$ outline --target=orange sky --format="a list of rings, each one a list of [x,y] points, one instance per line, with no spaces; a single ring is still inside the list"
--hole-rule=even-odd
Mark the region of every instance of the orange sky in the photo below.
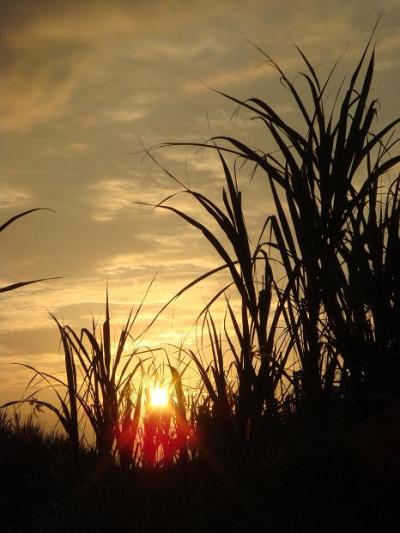
[[[135,201],[157,202],[178,188],[157,168],[135,151],[166,141],[204,141],[212,133],[230,134],[268,149],[269,141],[244,112],[234,121],[230,121],[234,106],[208,89],[207,85],[241,97],[258,96],[268,100],[287,120],[297,123],[290,100],[273,71],[263,64],[261,55],[245,40],[249,39],[270,53],[294,78],[301,65],[291,40],[301,46],[323,75],[349,43],[350,47],[339,68],[339,75],[348,71],[358,55],[380,11],[385,11],[377,33],[377,70],[373,91],[382,101],[381,122],[398,114],[400,22],[399,0],[305,1],[192,1],[24,1],[2,0],[0,6],[0,220],[22,210],[45,205],[57,213],[41,212],[19,221],[0,236],[1,254],[0,277],[3,283],[38,277],[61,275],[63,279],[2,295],[0,310],[0,402],[22,393],[26,373],[8,364],[20,360],[53,370],[61,368],[57,331],[48,314],[49,309],[66,322],[82,328],[102,312],[107,277],[115,322],[124,319],[130,306],[139,301],[155,272],[159,273],[142,314],[144,324],[184,284],[219,262],[209,247],[193,230],[170,214],[134,205]],[[180,178],[209,195],[218,195],[222,182],[222,171],[213,154],[180,148],[158,151],[159,160]],[[176,303],[163,315],[149,339],[150,343],[178,342],[188,331],[200,307],[223,283],[217,278]],[[247,172],[242,172],[242,181],[247,197],[249,223],[255,234],[260,221],[271,212],[266,183],[259,175],[250,186]],[[174,205],[194,210],[182,197]]]

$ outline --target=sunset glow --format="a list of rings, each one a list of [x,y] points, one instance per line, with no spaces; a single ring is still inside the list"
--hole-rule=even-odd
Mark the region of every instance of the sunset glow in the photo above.
[[[398,12],[395,0],[384,0],[376,12],[365,10],[362,0],[344,3],[339,11],[334,1],[321,8],[321,2],[309,1],[300,21],[297,11],[278,1],[218,2],[190,0],[191,9],[184,9],[182,2],[95,1],[96,8],[85,2],[15,2],[3,0],[1,15],[0,59],[1,157],[0,180],[3,195],[0,204],[2,222],[21,211],[44,205],[55,211],[41,211],[1,234],[2,258],[0,277],[7,285],[19,280],[62,276],[58,279],[2,295],[0,330],[2,384],[0,402],[22,395],[28,378],[26,369],[9,365],[9,358],[50,372],[62,370],[63,359],[58,354],[58,332],[45,309],[50,309],[67,323],[84,324],[103,312],[105,285],[109,278],[111,303],[119,302],[113,311],[114,325],[124,321],[132,305],[140,301],[155,272],[159,273],[146,302],[148,316],[139,315],[140,328],[163,304],[197,276],[219,265],[218,258],[200,234],[187,228],[182,232],[181,221],[166,211],[154,210],[134,202],[157,203],[180,188],[143,156],[143,149],[171,140],[200,141],[213,134],[237,135],[243,141],[273,151],[273,142],[264,143],[264,130],[255,128],[243,110],[232,122],[233,103],[216,96],[208,87],[238,95],[266,96],[294,127],[300,118],[268,65],[263,65],[258,52],[246,43],[247,38],[276,58],[289,76],[296,76],[303,64],[292,43],[300,46],[321,69],[349,42],[353,51],[342,58],[340,67],[344,73],[350,70],[356,51],[362,49],[380,9],[386,10],[376,41],[380,64],[375,85],[381,89],[383,120],[399,107],[396,93],[399,34],[397,26]],[[190,178],[191,186],[211,195],[218,191],[224,176],[218,156],[210,151],[196,151],[182,146],[157,151],[157,159],[178,179]],[[182,296],[177,307],[164,310],[167,323],[156,322],[144,341],[153,346],[164,341],[178,344],[187,333],[206,302],[226,281],[209,277],[205,285],[192,287],[190,294]],[[264,180],[256,177],[250,185],[245,170],[241,177],[247,204],[252,206],[249,222],[256,240],[258,224],[272,208]],[[192,208],[187,195],[177,197],[174,205],[185,210]],[[27,321],[24,310],[31,310]]]
[[[400,171],[399,100],[400,0],[287,0],[90,0],[0,0],[0,382],[0,531],[114,531],[278,531],[360,531],[376,525],[384,532],[398,519],[396,499],[400,485],[400,327]]]
[[[167,387],[156,386],[150,389],[150,405],[155,408],[165,408],[168,404],[168,399],[169,401]]]

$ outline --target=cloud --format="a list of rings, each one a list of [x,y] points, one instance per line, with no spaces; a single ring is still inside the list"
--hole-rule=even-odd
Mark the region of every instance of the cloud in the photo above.
[[[243,11],[239,1],[217,2],[191,0],[191,10],[180,0],[163,1],[117,0],[111,3],[99,0],[91,2],[64,1],[12,2],[3,0],[0,27],[0,61],[2,68],[0,75],[0,131],[26,131],[35,126],[64,117],[81,102],[99,103],[112,93],[119,95],[120,74],[124,74],[127,80],[132,80],[132,91],[138,93],[170,91],[177,87],[189,94],[198,94],[207,91],[206,85],[221,88],[255,80],[268,75],[268,71],[258,64],[249,62],[248,47],[238,48],[246,36],[268,49],[287,49],[289,36],[323,54],[330,45],[338,42],[338,34],[349,39],[359,31],[353,19],[362,3],[355,2],[337,12],[329,4],[325,8],[325,23],[321,24],[322,8],[316,2],[306,1],[303,6],[304,17],[299,21],[297,4],[289,0],[285,8],[276,0],[265,5],[257,0],[248,1],[248,10]],[[143,118],[148,110],[135,110],[123,104],[110,113],[110,119],[126,123]],[[387,19],[399,9],[396,3],[386,0]],[[289,56],[283,63],[291,68],[296,66]],[[238,58],[245,58],[247,66],[239,66]],[[234,42],[239,54],[234,55],[230,47]],[[267,27],[267,39],[260,31]],[[371,13],[370,8],[360,22]],[[205,81],[192,80],[196,76]]]
[[[110,3],[105,1],[87,2],[53,2],[42,0],[32,5],[26,2],[16,3],[5,0],[0,23],[0,61],[2,68],[0,75],[0,111],[1,115],[0,132],[25,131],[39,124],[65,116],[84,86],[88,89],[100,85],[100,94],[97,89],[94,97],[118,89],[110,84],[109,71],[113,69],[129,68],[133,63],[147,70],[145,62],[159,61],[163,58],[186,60],[217,49],[214,38],[192,35],[190,40],[185,36],[185,46],[174,36],[177,27],[185,28],[192,15],[181,8],[181,2],[143,2],[138,0],[134,3],[121,0]],[[135,112],[123,107],[116,110],[111,118],[124,123],[139,118]],[[148,86],[135,90],[144,93]],[[144,117],[145,111],[139,111],[140,117]]]
[[[108,120],[118,122],[124,123],[128,123],[136,121],[146,116],[148,111],[145,109],[119,109],[112,111],[106,112],[105,116]]]
[[[142,181],[131,179],[126,179],[111,178],[100,180],[90,186],[90,190],[88,202],[92,210],[91,218],[96,221],[101,222],[108,222],[113,220],[124,212],[133,211],[135,203],[140,202],[155,204],[159,202],[167,191],[154,186],[152,187],[147,183],[145,187]]]
[[[17,131],[28,131],[32,126],[60,116],[64,113],[77,83],[74,78],[66,79],[62,82],[52,82],[50,73],[38,73],[32,78],[28,79],[25,75],[15,72],[5,80],[0,78],[0,113],[2,117],[0,124],[0,132]]]
[[[205,193],[211,182],[215,185],[222,185],[224,178],[224,171],[217,153],[214,150],[206,148],[201,149],[188,147],[186,148],[170,147],[162,153],[163,158],[169,162],[180,163],[184,165],[185,173],[188,178],[188,187],[191,182],[197,183],[195,189]],[[194,173],[201,173],[201,179],[195,179]],[[182,174],[179,170],[177,174]]]
[[[84,12],[76,5],[60,4],[59,11],[49,2],[40,2],[40,9],[19,8],[9,8],[3,16],[0,43],[0,56],[3,66],[0,76],[0,110],[2,118],[0,125],[0,131],[25,131],[36,125],[63,116],[67,110],[83,79],[96,75],[92,67],[93,55],[98,52],[104,38],[114,35],[116,31],[130,31],[132,20],[128,21],[116,10],[110,10],[109,16],[105,17],[104,10],[94,9],[90,18],[88,11]]]
[[[16,211],[26,207],[32,198],[31,193],[21,188],[17,188],[4,182],[0,182],[1,197],[0,198],[0,210],[14,210]]]
[[[91,150],[89,143],[83,142],[71,142],[61,146],[46,146],[43,151],[43,155],[47,157],[51,157],[68,158],[72,156],[81,155],[87,154]]]
[[[3,296],[0,311],[0,341],[5,355],[18,354],[23,360],[52,365],[58,346],[57,331],[52,329],[46,307],[74,326],[90,325],[91,312],[100,317],[103,310],[106,281],[110,278],[110,294],[115,322],[125,319],[132,302],[137,306],[154,273],[160,271],[147,301],[140,324],[151,318],[171,296],[196,276],[219,263],[218,257],[201,235],[173,214],[133,204],[137,201],[156,203],[180,188],[147,159],[143,166],[131,153],[140,149],[136,134],[148,147],[170,139],[181,141],[205,140],[212,134],[229,134],[268,151],[271,144],[263,129],[243,113],[230,122],[235,105],[216,95],[200,82],[245,98],[251,96],[265,97],[279,113],[289,113],[291,122],[298,120],[275,72],[264,64],[262,55],[245,42],[248,38],[271,54],[296,82],[300,63],[290,38],[303,48],[323,75],[348,42],[353,46],[338,69],[345,72],[361,50],[383,3],[387,11],[377,32],[379,84],[389,114],[398,107],[396,71],[399,11],[398,3],[392,0],[319,2],[312,0],[301,1],[259,0],[167,0],[59,0],[2,0],[0,23],[0,132],[1,136],[0,205],[4,218],[16,210],[45,204],[55,209],[57,214],[44,212],[13,226],[12,230],[1,235],[2,257],[0,276],[5,282],[60,274],[64,279],[32,286]],[[166,167],[182,181],[220,202],[223,172],[215,152],[173,148],[155,152]],[[226,282],[222,275],[192,290],[163,314],[148,342],[180,340],[203,305]],[[250,185],[246,168],[241,171],[243,199],[252,242],[256,242],[261,220],[273,213],[265,177],[257,174]],[[204,213],[182,193],[169,203],[206,221]],[[210,116],[211,134],[205,117]]]
[[[190,201],[187,194],[182,194],[184,187],[175,182],[159,166],[155,165],[148,172],[130,171],[127,178],[109,177],[98,180],[88,186],[88,192],[85,196],[85,202],[90,208],[90,216],[93,221],[100,222],[111,222],[123,217],[128,217],[140,212],[143,217],[155,211],[140,204],[156,205],[173,195],[173,198],[167,203],[181,210],[189,212],[193,217],[202,215],[202,210],[194,200]],[[224,174],[222,166],[217,154],[207,150],[196,153],[171,148],[162,152],[160,156],[160,161],[172,175],[179,176],[183,183],[197,191],[208,194],[211,186],[219,195],[224,179]],[[155,210],[160,220],[167,218],[172,219],[173,215],[161,210]],[[185,174],[189,178],[187,182]]]
[[[83,142],[71,142],[67,147],[67,149],[74,153],[82,154],[87,152],[90,150],[90,146],[87,143]]]
[[[259,78],[269,74],[269,72],[264,66],[257,63],[244,68],[235,68],[230,70],[226,70],[209,77],[203,81],[190,81],[186,82],[182,85],[182,89],[186,92],[195,94],[211,90],[210,87],[218,89],[227,85],[231,86],[251,80]]]

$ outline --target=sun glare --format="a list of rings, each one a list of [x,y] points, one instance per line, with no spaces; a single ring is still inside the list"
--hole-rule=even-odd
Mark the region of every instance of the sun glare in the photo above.
[[[166,387],[157,386],[150,389],[150,403],[152,407],[158,407],[156,408],[166,407],[168,403],[168,391]]]

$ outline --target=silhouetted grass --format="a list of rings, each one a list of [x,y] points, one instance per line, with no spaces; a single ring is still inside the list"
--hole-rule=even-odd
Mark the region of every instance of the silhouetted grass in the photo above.
[[[276,390],[282,378],[290,385],[280,400],[293,402],[293,409],[304,412],[314,423],[319,415],[324,420],[332,402],[341,401],[365,415],[397,404],[399,397],[399,331],[397,327],[399,303],[397,256],[399,248],[399,192],[398,179],[389,175],[400,161],[400,156],[391,154],[398,140],[395,134],[397,118],[377,132],[371,130],[378,111],[378,100],[369,98],[374,66],[374,52],[369,53],[370,41],[347,84],[342,83],[330,108],[326,103],[335,68],[322,81],[303,52],[299,50],[306,70],[302,75],[308,87],[312,104],[306,109],[305,99],[280,67],[265,53],[266,62],[276,70],[298,110],[304,124],[296,130],[279,116],[266,101],[256,98],[243,100],[221,93],[225,97],[251,112],[264,126],[277,147],[270,154],[255,149],[232,137],[215,136],[208,144],[191,144],[216,151],[222,162],[231,203],[224,188],[222,198],[226,212],[198,193],[184,189],[198,201],[225,233],[234,254],[234,258],[208,228],[178,210],[163,203],[158,206],[173,211],[203,233],[225,262],[246,311],[240,325],[236,316],[232,318],[237,339],[247,354],[259,353],[261,360],[259,370],[249,354],[246,359],[249,363],[245,379],[239,374],[239,383],[252,381],[252,395],[243,400],[248,409],[256,409],[255,418],[260,418],[263,409],[272,414],[276,408]],[[252,255],[241,211],[241,194],[222,154],[233,154],[241,162],[251,163],[265,174],[275,205],[276,213],[263,224],[261,235],[268,223],[271,227],[272,241],[265,243],[261,240]],[[276,317],[285,319],[287,331],[286,346],[297,357],[297,368],[287,368],[288,352],[279,353],[274,327],[266,337],[268,318],[276,328]],[[276,287],[270,269],[271,249],[279,255],[287,284]],[[264,287],[257,296],[254,287],[254,273],[261,258],[265,258]],[[272,295],[278,302],[275,318],[268,315]],[[247,410],[244,423],[253,422]],[[256,367],[259,379],[255,380]]]
[[[79,468],[75,468],[69,453],[69,442],[63,437],[47,436],[31,422],[19,428],[9,421],[0,425],[0,447],[2,470],[0,481],[0,528],[4,532],[19,531],[29,532],[46,531],[74,532],[99,531],[185,531],[242,531],[246,530],[279,532],[322,531],[333,532],[341,529],[362,532],[367,526],[386,530],[396,513],[400,471],[398,463],[392,463],[390,474],[378,470],[375,463],[368,465],[364,458],[359,457],[346,440],[314,440],[314,445],[299,446],[290,454],[272,456],[267,464],[247,464],[245,468],[233,469],[218,462],[195,460],[166,466],[162,469],[146,468],[127,473],[107,462],[100,461],[97,453],[81,448],[74,460],[78,460]]]
[[[297,130],[283,120],[266,101],[256,98],[242,100],[223,94],[262,122],[277,148],[269,154],[253,148],[233,137],[215,137],[201,147],[216,151],[226,178],[219,203],[183,185],[182,193],[194,199],[210,219],[208,224],[171,205],[174,194],[155,206],[174,213],[203,235],[222,261],[222,265],[192,281],[174,298],[223,269],[230,275],[230,281],[206,306],[198,319],[200,330],[199,349],[179,347],[202,382],[196,392],[185,387],[181,368],[169,361],[162,379],[170,382],[171,400],[166,411],[152,411],[147,401],[143,381],[159,374],[156,362],[145,367],[143,359],[153,355],[146,349],[126,349],[138,311],[130,314],[114,348],[111,337],[108,295],[103,327],[82,328],[79,333],[55,320],[63,343],[66,379],[62,380],[31,367],[38,379],[54,389],[58,403],[42,402],[35,391],[23,400],[55,412],[68,438],[47,437],[30,421],[26,427],[5,417],[0,419],[2,451],[21,477],[28,468],[24,461],[20,467],[11,442],[29,444],[33,454],[42,457],[43,478],[36,472],[39,485],[55,487],[57,509],[48,522],[40,515],[41,530],[64,527],[68,530],[158,529],[208,531],[236,530],[309,531],[364,530],[367,525],[382,528],[393,511],[400,485],[400,462],[397,457],[400,440],[400,283],[398,261],[400,254],[400,178],[391,176],[400,158],[394,154],[396,119],[376,133],[372,129],[378,111],[377,100],[369,98],[374,66],[374,53],[369,42],[348,82],[341,85],[331,106],[326,96],[334,78],[335,66],[323,81],[300,49],[305,69],[302,75],[312,100],[309,109],[297,87],[268,55],[263,56],[277,71],[297,107],[303,123]],[[257,242],[250,242],[235,164],[230,168],[227,153],[263,172],[276,212],[262,221]],[[93,451],[82,448],[83,421],[88,421],[96,437]],[[217,324],[212,315],[212,303],[225,297],[226,313],[223,324]],[[240,300],[238,309],[229,298],[226,290],[234,289]],[[38,505],[42,511],[52,502],[48,491]],[[53,450],[67,450],[60,465]],[[213,229],[216,224],[224,237],[219,239]]]

